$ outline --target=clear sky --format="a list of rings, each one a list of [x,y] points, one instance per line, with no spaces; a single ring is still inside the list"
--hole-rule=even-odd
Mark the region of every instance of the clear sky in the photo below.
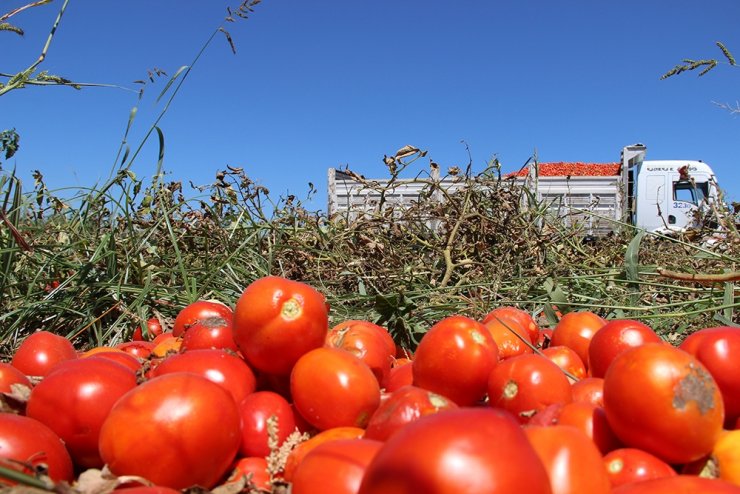
[[[505,171],[517,170],[535,151],[540,161],[617,161],[622,146],[640,141],[648,146],[648,159],[700,159],[711,164],[730,200],[740,201],[740,120],[713,102],[735,105],[740,98],[740,68],[723,65],[700,79],[692,72],[662,81],[660,76],[684,58],[723,58],[714,43],[721,40],[740,59],[740,0],[623,0],[500,0],[496,1],[380,0],[264,0],[248,20],[226,25],[238,50],[233,55],[224,36],[216,37],[192,71],[160,125],[165,137],[165,167],[170,179],[203,184],[212,182],[217,171],[228,165],[244,167],[250,177],[276,194],[304,196],[311,181],[319,189],[314,208],[325,208],[327,168],[347,166],[368,177],[386,177],[382,157],[408,144],[422,148],[443,167],[467,165],[469,148],[474,170],[480,171],[491,156],[499,156]],[[71,0],[42,68],[76,81],[114,84],[132,88],[156,66],[171,75],[192,60],[226,15],[226,8],[239,2],[182,0]],[[163,106],[154,100],[168,79],[164,77],[148,87],[141,102],[133,92],[108,88],[29,87],[0,97],[0,130],[15,127],[21,136],[21,149],[3,168],[17,167],[26,188],[32,187],[31,170],[42,170],[50,188],[88,186],[105,179],[111,169],[132,107],[140,106],[129,141],[136,148]],[[26,31],[24,38],[0,31],[0,73],[14,73],[28,66],[39,54],[63,0],[54,0],[51,4],[30,9],[9,20]],[[136,159],[133,169],[141,176],[152,176],[158,157],[155,137]],[[28,2],[21,0],[2,0],[0,14]],[[428,166],[428,160],[419,161],[418,171]]]

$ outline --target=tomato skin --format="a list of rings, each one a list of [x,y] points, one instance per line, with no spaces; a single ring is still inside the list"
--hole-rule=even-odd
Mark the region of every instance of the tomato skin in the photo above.
[[[81,356],[81,358],[88,358],[93,357],[111,360],[124,366],[136,373],[142,368],[142,362],[131,354],[121,350],[113,349],[114,350],[96,352],[89,357]]]
[[[371,417],[366,429],[365,438],[385,441],[403,427],[423,416],[439,412],[443,410],[459,408],[454,402],[442,396],[414,386],[406,386],[395,391],[382,403]]]
[[[386,392],[392,392],[399,389],[404,386],[413,384],[413,366],[411,361],[407,361],[407,362],[391,368],[385,387]]]
[[[603,407],[586,402],[574,402],[565,404],[560,410],[557,419],[557,423],[561,425],[568,425],[579,429],[591,439],[601,453],[605,454],[622,446],[621,441],[619,440],[609,424]]]
[[[540,329],[532,316],[527,312],[512,306],[502,306],[490,311],[485,317],[482,322],[485,326],[490,321],[502,320],[503,322],[514,321],[520,326],[529,337],[529,341],[536,343],[539,338],[539,333]]]
[[[588,367],[591,375],[595,377],[604,377],[609,366],[616,356],[627,349],[636,347],[646,343],[659,343],[663,341],[650,327],[636,320],[623,319],[609,321],[594,334],[588,348]]]
[[[594,404],[594,405],[603,407],[603,390],[604,378],[587,377],[572,384],[573,401],[582,401]]]
[[[606,324],[606,321],[597,315],[589,311],[581,311],[577,312],[570,312],[564,315],[553,330],[550,346],[564,345],[569,347],[576,351],[585,365],[588,365],[588,348],[591,340],[598,330]]]
[[[242,400],[239,406],[239,411],[242,421],[240,451],[243,456],[265,457],[271,452],[268,443],[268,419],[274,416],[277,420],[276,438],[278,446],[282,444],[289,435],[295,431],[296,427],[293,411],[289,402],[279,394],[269,391],[258,391],[249,395]]]
[[[345,426],[325,430],[320,432],[306,441],[297,445],[289,454],[285,464],[283,475],[286,481],[291,482],[296,470],[311,450],[326,442],[347,439],[355,439],[363,437],[365,431],[360,427]]]
[[[347,439],[327,442],[319,445],[307,454],[295,471],[291,490],[291,494],[309,494],[321,492],[336,494],[355,494],[358,490],[367,467],[383,445],[381,441],[362,438],[363,439]]]
[[[549,405],[557,403],[567,403],[572,401],[571,385],[568,379],[557,365],[545,357],[535,354],[525,354],[500,362],[490,375],[488,384],[489,406],[502,408],[513,414],[522,423],[526,423],[533,413],[543,410]]]
[[[517,320],[511,318],[497,317],[492,316],[483,323],[490,333],[496,344],[498,350],[499,360],[504,360],[519,355],[527,353],[533,353],[532,346],[533,343],[529,334],[519,323]]]
[[[726,426],[731,427],[734,422],[740,418],[740,375],[737,371],[737,366],[740,361],[740,329],[732,327],[716,327],[702,329],[688,336],[679,347],[695,356],[709,371],[717,382],[722,393],[725,407]]]
[[[152,342],[138,341],[132,341],[130,342],[125,342],[117,344],[114,348],[121,350],[139,359],[144,359],[148,358],[151,354],[154,348],[154,344]]]
[[[588,436],[581,431],[573,427],[565,425],[555,425],[547,427],[538,426],[534,427],[526,427],[524,431],[537,454],[547,470],[553,494],[609,494],[611,487],[600,453]]]
[[[11,385],[18,384],[31,388],[32,384],[26,375],[15,367],[7,363],[0,363],[0,393],[7,393],[11,392]]]
[[[719,473],[719,478],[740,486],[740,430],[733,430],[731,431],[724,431],[713,448],[711,457],[717,466]]]
[[[584,363],[574,350],[566,346],[551,346],[545,349],[541,350],[542,355],[546,357],[552,361],[562,369],[569,374],[569,379],[573,378],[577,381],[587,377],[586,367]]]
[[[182,334],[181,352],[198,349],[226,349],[236,353],[238,349],[233,337],[233,324],[231,319],[227,319],[220,317],[209,317],[196,322],[186,329]]]
[[[107,359],[91,357],[90,358],[71,360],[58,364],[44,379],[33,388],[26,409],[26,415],[43,423],[53,430],[64,442],[76,466],[84,468],[99,468],[104,465],[98,450],[98,441],[102,424],[116,401],[127,392],[136,386],[136,374],[127,367]]]
[[[343,426],[365,427],[370,417],[380,405],[380,387],[373,373],[367,365],[350,352],[334,348],[321,347],[310,351],[301,357],[296,363],[290,376],[290,388],[294,404],[301,415],[311,424],[320,430]]]
[[[13,356],[10,364],[28,376],[46,376],[54,366],[64,361],[78,358],[78,354],[70,341],[66,338],[47,331],[38,331],[25,338]]]
[[[612,494],[723,494],[736,494],[740,493],[740,488],[728,482],[717,479],[706,478],[688,475],[675,475],[677,476],[666,477],[625,484],[612,489]]]
[[[477,403],[485,396],[488,377],[498,361],[498,349],[490,333],[485,326],[478,322],[463,316],[452,316],[442,320],[433,326],[421,339],[412,362],[413,384],[451,399],[460,406],[468,406]]]
[[[259,371],[279,375],[289,375],[293,366],[301,356],[309,351],[323,346],[328,330],[328,310],[324,296],[309,285],[275,276],[268,276],[257,280],[247,286],[237,302],[234,317],[234,338],[238,347],[251,366]]]
[[[189,372],[200,375],[219,385],[229,392],[237,405],[256,389],[256,377],[247,364],[241,359],[228,351],[220,349],[199,349],[169,356],[159,363],[152,371],[151,376],[155,377],[178,372]]]
[[[386,386],[396,350],[395,343],[385,328],[366,321],[350,320],[336,325],[327,333],[325,347],[340,348],[354,354],[369,366],[382,388]]]
[[[163,333],[163,328],[158,318],[153,317],[146,320],[146,334],[140,326],[135,329],[132,335],[131,341],[148,341],[152,339],[158,335]]]
[[[237,406],[229,393],[220,386],[198,375],[182,372],[160,376],[141,384],[127,393],[117,401],[102,426],[99,444],[101,456],[114,475],[139,475],[159,485],[180,489],[195,485],[210,488],[218,482],[231,466],[239,447],[240,439],[240,419]]]
[[[233,321],[234,314],[232,309],[226,305],[220,302],[211,300],[199,300],[188,305],[179,311],[173,323],[172,332],[175,337],[181,337],[186,330],[198,322],[210,318],[221,318],[229,322]]]
[[[690,354],[671,346],[659,343],[649,343],[626,351],[617,356],[610,366],[604,379],[604,406],[609,423],[616,434],[626,446],[643,449],[672,464],[688,463],[698,459],[710,452],[722,429],[724,414],[722,396],[716,383],[704,366]]]
[[[15,460],[20,463],[10,462],[1,462],[3,467],[20,471],[27,474],[34,474],[28,469],[23,467],[21,463],[28,463],[35,466],[41,464],[47,465],[50,478],[55,482],[62,481],[72,482],[74,478],[73,466],[70,456],[61,439],[46,425],[33,418],[7,413],[0,413],[0,458]]]
[[[551,490],[546,470],[518,423],[506,412],[485,407],[467,407],[425,416],[403,428],[387,440],[368,467],[359,490],[359,494],[441,494],[465,492],[506,494],[523,492],[524,485],[528,494],[549,494]],[[512,465],[527,466],[513,469]]]
[[[607,470],[607,474],[613,487],[629,483],[636,482],[658,478],[676,476],[677,472],[667,463],[654,455],[640,449],[632,448],[618,448],[604,455],[603,460]]]
[[[249,480],[247,484],[266,492],[271,492],[272,488],[270,476],[268,472],[268,465],[265,457],[243,457],[238,460],[234,466],[233,470],[226,482],[226,484],[236,482],[243,476],[246,476]]]

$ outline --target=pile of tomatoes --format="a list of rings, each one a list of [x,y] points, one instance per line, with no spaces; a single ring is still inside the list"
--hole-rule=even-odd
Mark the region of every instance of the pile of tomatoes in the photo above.
[[[157,318],[135,332],[133,341],[78,352],[67,339],[41,330],[24,339],[10,363],[0,363],[0,392],[4,393],[0,415],[0,475],[8,485],[35,479],[50,488],[67,483],[80,488],[82,475],[101,471],[108,490],[121,490],[125,494],[169,494],[195,486],[232,492],[353,493],[369,494],[446,493],[740,493],[740,330],[726,326],[694,331],[678,348],[663,341],[649,326],[634,320],[605,320],[590,311],[566,313],[552,330],[540,328],[529,313],[513,307],[496,308],[481,321],[455,314],[439,321],[426,332],[414,352],[398,347],[385,328],[364,320],[350,320],[329,328],[329,308],[322,294],[305,283],[267,276],[249,284],[233,308],[216,301],[198,301],[182,309],[166,332]]]

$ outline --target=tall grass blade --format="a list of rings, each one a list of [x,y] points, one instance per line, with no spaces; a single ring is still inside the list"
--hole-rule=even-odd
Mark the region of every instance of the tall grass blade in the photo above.
[[[189,66],[185,65],[180,67],[167,83],[159,95],[156,100],[157,104],[161,100],[175,81],[183,71],[189,69]]]

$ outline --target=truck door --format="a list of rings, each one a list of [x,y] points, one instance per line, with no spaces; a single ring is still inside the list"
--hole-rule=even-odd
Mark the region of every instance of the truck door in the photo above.
[[[705,181],[698,181],[680,180],[679,174],[671,177],[672,181],[672,191],[671,210],[668,215],[668,227],[682,229],[696,225],[696,214],[700,207],[705,201],[708,195],[708,183]]]
[[[649,231],[653,231],[665,227],[664,220],[667,216],[666,191],[666,176],[662,174],[648,174],[638,185],[637,211],[636,218],[636,226],[643,228]]]

